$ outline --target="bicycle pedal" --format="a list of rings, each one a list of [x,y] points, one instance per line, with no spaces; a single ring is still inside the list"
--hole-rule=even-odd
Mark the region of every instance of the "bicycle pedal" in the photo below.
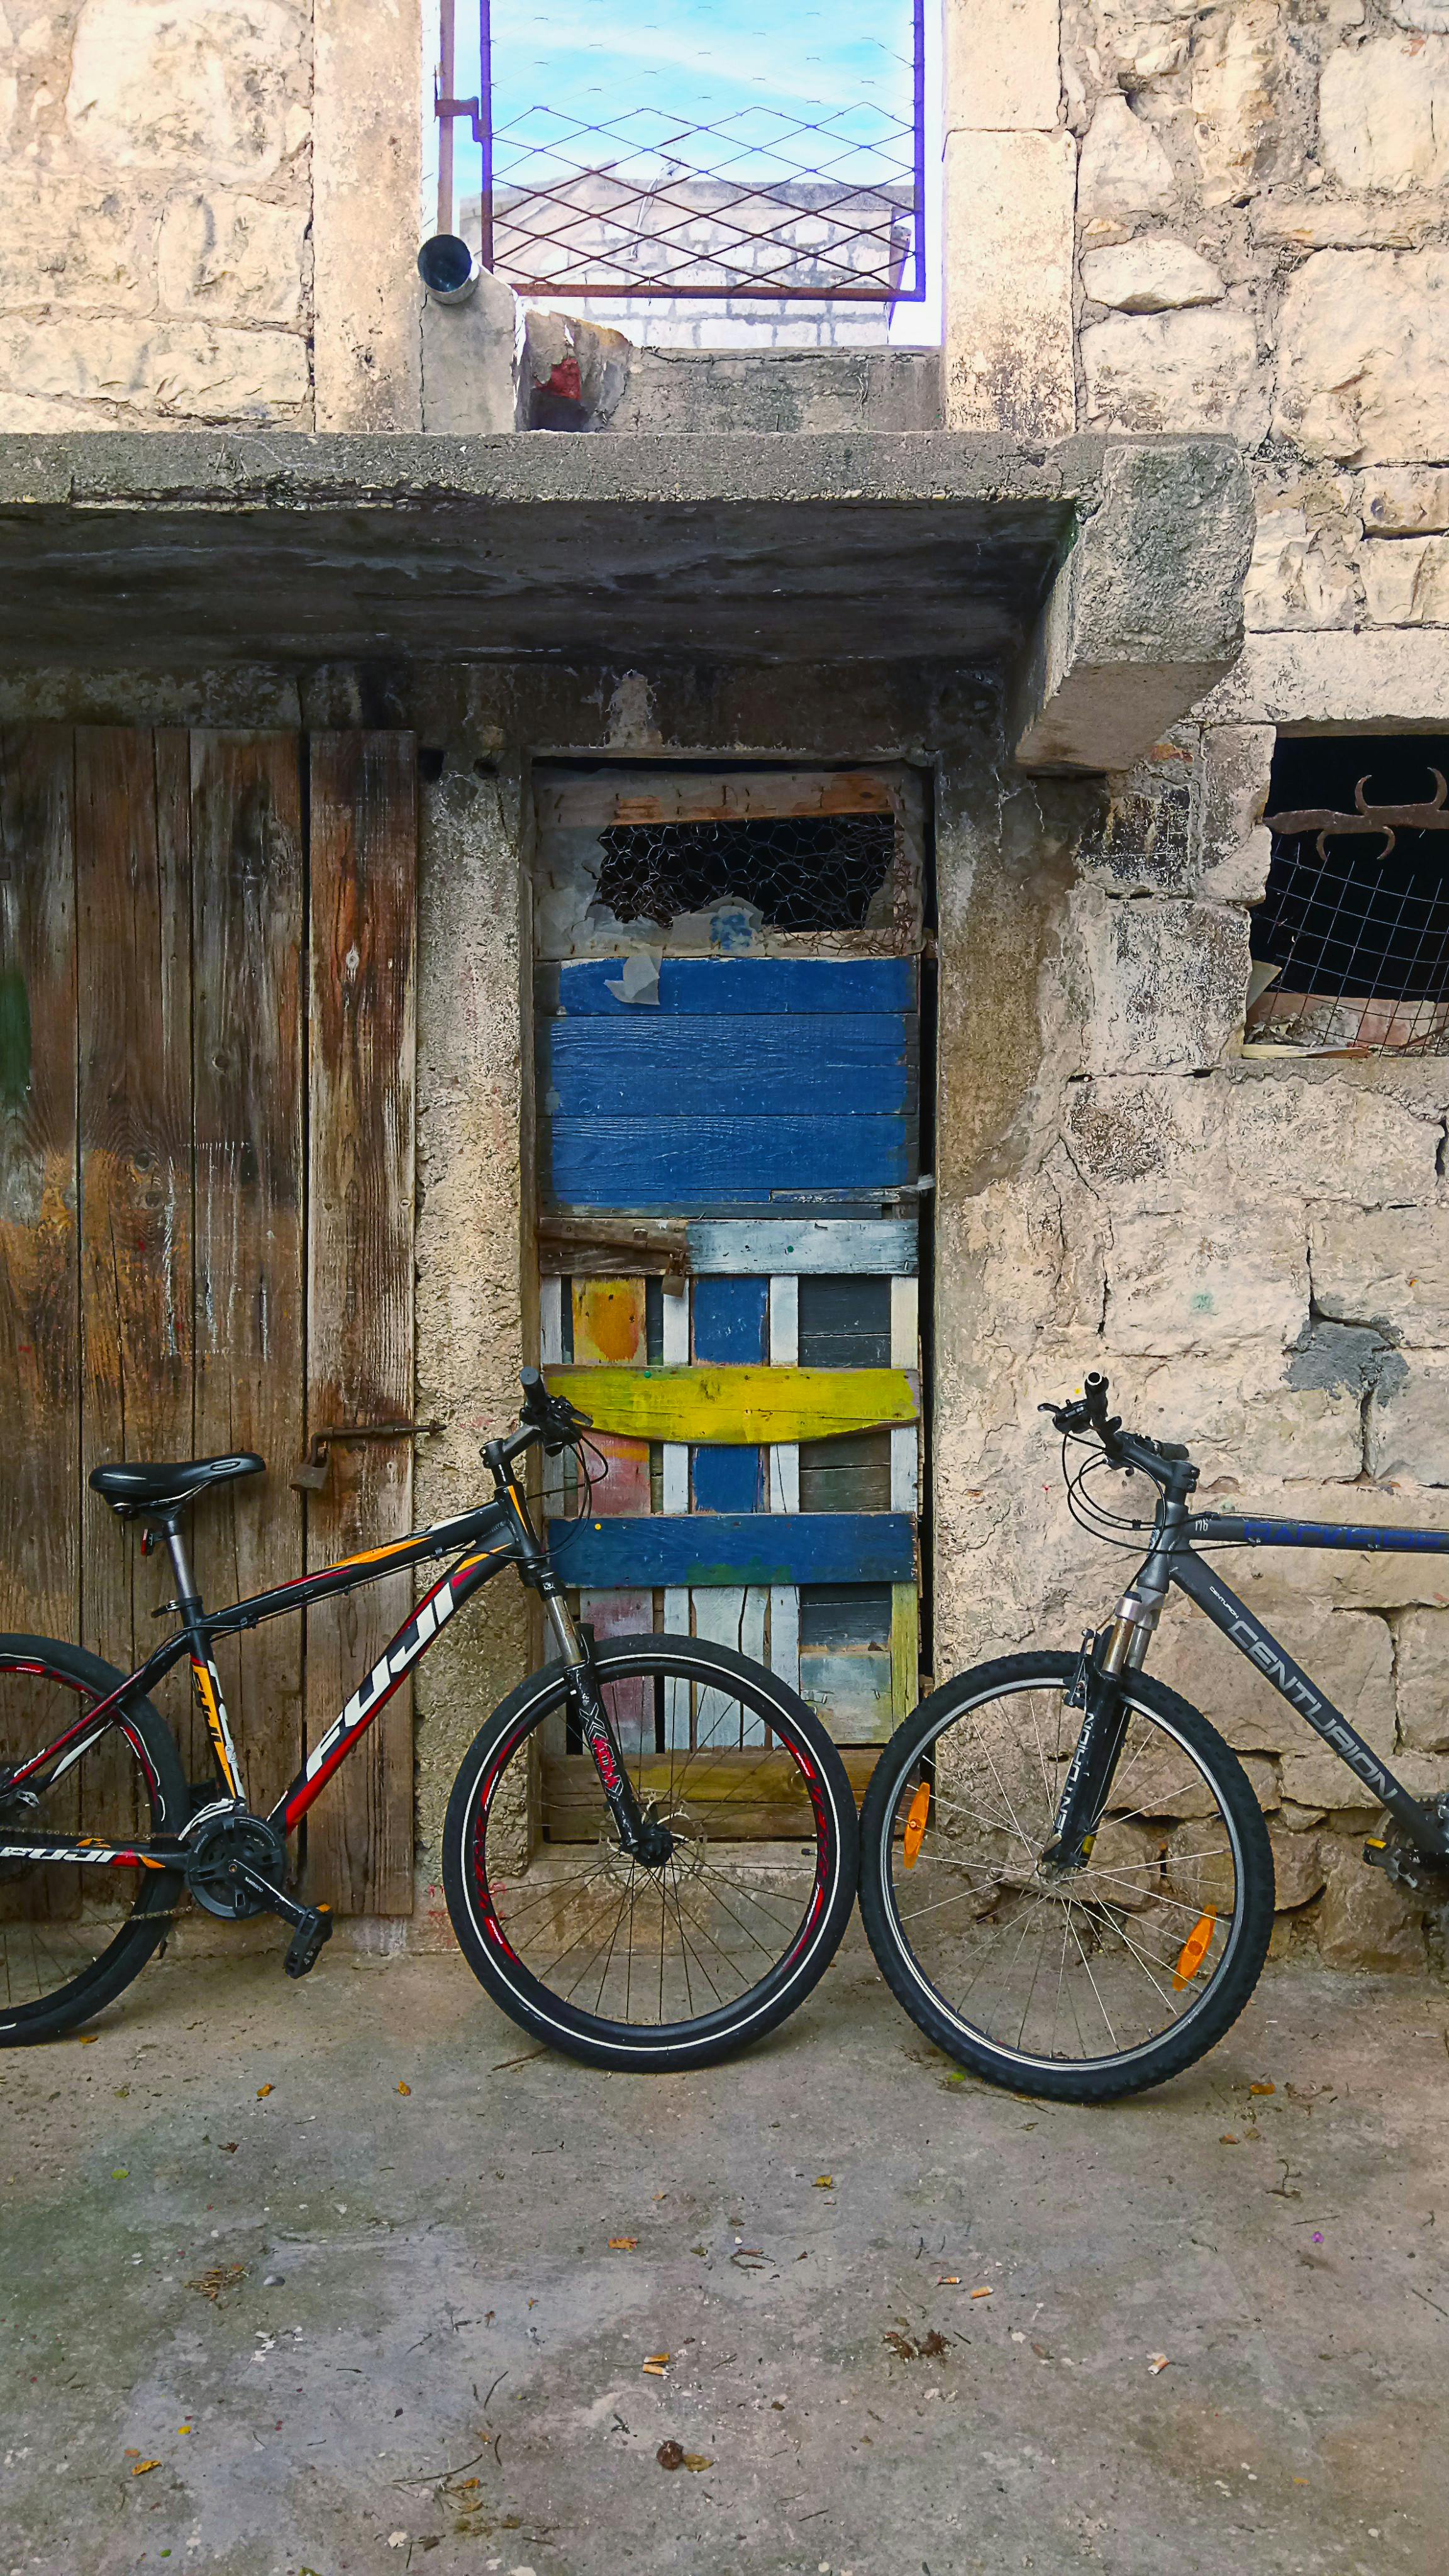
[[[332,1936],[333,1926],[330,1907],[306,1908],[297,1923],[284,1960],[285,1973],[291,1978],[298,1979],[308,1974],[315,1965],[322,1949]]]

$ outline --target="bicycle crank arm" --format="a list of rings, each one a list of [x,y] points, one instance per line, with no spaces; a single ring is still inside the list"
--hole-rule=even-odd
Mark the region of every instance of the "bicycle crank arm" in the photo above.
[[[284,1894],[241,1858],[232,1858],[226,1874],[250,1893],[260,1906],[275,1913],[293,1926],[293,1937],[283,1962],[287,1976],[297,1979],[309,1973],[334,1929],[329,1906],[304,1906]]]

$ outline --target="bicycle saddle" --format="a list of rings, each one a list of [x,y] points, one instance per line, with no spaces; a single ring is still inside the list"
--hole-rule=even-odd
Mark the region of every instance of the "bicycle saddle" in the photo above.
[[[265,1471],[265,1460],[251,1452],[182,1462],[119,1462],[99,1465],[90,1474],[89,1485],[124,1517],[173,1511],[195,1499],[213,1485]]]

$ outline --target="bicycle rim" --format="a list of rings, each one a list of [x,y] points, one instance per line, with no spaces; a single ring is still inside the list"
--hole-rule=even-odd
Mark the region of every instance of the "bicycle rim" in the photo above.
[[[1058,1877],[1042,1864],[1082,1715],[1066,1704],[1062,1681],[994,1683],[980,1698],[949,1713],[907,1760],[877,1829],[881,1888],[899,1956],[922,2001],[952,2023],[963,2039],[1022,2069],[1129,2070],[1208,2013],[1235,1961],[1244,1919],[1245,1860],[1240,1830],[1205,1754],[1162,1712],[1134,1703],[1107,1805],[1086,1865]]]

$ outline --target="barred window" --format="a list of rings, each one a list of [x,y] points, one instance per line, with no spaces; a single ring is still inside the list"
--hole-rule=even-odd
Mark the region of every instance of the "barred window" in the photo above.
[[[803,932],[865,927],[877,896],[889,902],[896,822],[890,813],[847,816],[758,818],[605,826],[597,836],[605,855],[598,879],[598,898],[620,922],[648,921],[667,929],[679,916],[709,910],[729,900],[757,908],[766,927]]]
[[[1249,1041],[1333,1053],[1449,1054],[1449,736],[1281,737],[1275,751],[1265,819],[1274,837],[1265,900],[1252,921],[1250,998],[1246,1032]]]

